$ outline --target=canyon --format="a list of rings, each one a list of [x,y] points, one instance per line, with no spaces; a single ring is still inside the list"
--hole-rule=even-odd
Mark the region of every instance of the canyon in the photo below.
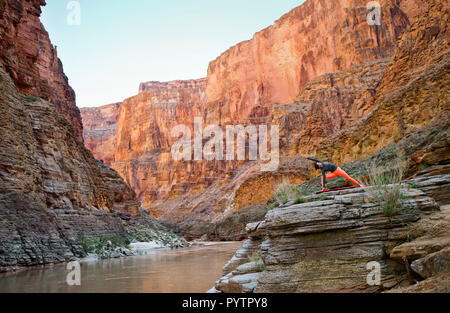
[[[378,168],[393,169],[399,155],[403,154],[407,161],[406,174],[412,177],[398,185],[389,185],[388,189],[402,188],[402,210],[390,216],[373,197],[373,186],[332,192],[294,199],[269,210],[261,220],[246,225],[247,239],[223,269],[223,276],[209,292],[236,292],[389,292],[398,293],[437,292],[448,293],[450,289],[449,260],[449,147],[449,112],[448,108],[449,56],[448,32],[449,10],[448,5],[439,1],[429,1],[426,13],[411,24],[400,38],[399,45],[380,82],[373,100],[373,109],[357,122],[320,143],[318,153],[321,157],[345,163],[345,169],[362,177],[370,174],[370,164],[376,164]],[[320,178],[314,178],[298,186],[304,195],[320,188]],[[379,267],[380,283],[370,284],[368,279],[374,264]]]
[[[381,24],[376,26],[367,22],[367,1],[342,1],[308,0],[250,39],[231,48],[210,63],[205,78],[164,82],[152,81],[140,83],[137,94],[120,102],[96,108],[76,108],[75,98],[56,51],[39,19],[44,0],[0,0],[0,126],[0,271],[12,271],[23,267],[70,261],[87,255],[91,241],[107,243],[99,253],[111,257],[131,255],[127,245],[133,242],[150,242],[167,247],[189,246],[183,238],[221,241],[246,240],[227,265],[212,292],[325,292],[431,291],[448,292],[448,215],[450,170],[449,147],[449,6],[445,0],[381,0]],[[177,125],[186,125],[195,136],[194,118],[200,118],[204,126],[212,124],[224,128],[230,125],[278,126],[280,131],[280,164],[275,171],[264,172],[262,161],[197,160],[174,160],[170,148],[181,138],[171,133]],[[319,173],[303,160],[304,154],[338,164],[353,176],[364,179],[371,175],[369,165],[385,166],[402,156],[405,162],[405,182],[401,185],[407,209],[387,217],[380,204],[370,198],[370,187],[321,195],[312,194],[320,188]],[[284,184],[296,185],[303,194],[301,201],[292,199],[276,207],[275,189]],[[365,284],[366,264],[371,261],[380,263],[383,279],[379,287]],[[343,179],[331,182],[333,187],[349,186]],[[210,139],[204,135],[202,145]]]
[[[48,35],[39,20],[43,1],[29,1],[1,0],[0,5],[1,62],[0,67],[0,110],[2,117],[0,124],[0,226],[0,271],[9,271],[29,266],[68,261],[87,255],[90,241],[114,242],[115,248],[133,240],[154,241],[166,246],[182,239],[143,211],[135,193],[114,170],[94,158],[91,152],[85,148],[81,136],[82,128],[80,113],[75,104],[75,97],[56,55],[56,48],[51,45]]]
[[[78,137],[82,140],[82,122],[80,112],[75,102],[75,93],[68,83],[68,79],[64,73],[62,64],[57,55],[57,47],[52,45],[48,34],[40,20],[41,6],[45,5],[45,0],[21,1],[9,1],[0,1],[0,61],[20,92],[42,98],[49,101],[55,105],[60,113],[69,121]]]
[[[85,140],[96,157],[108,161],[136,192],[145,210],[158,219],[178,226],[187,238],[206,236],[211,239],[242,239],[246,223],[262,217],[265,203],[273,197],[273,191],[282,183],[300,184],[317,175],[298,155],[313,155],[342,164],[364,158],[401,139],[391,140],[380,131],[355,153],[356,142],[344,143],[346,130],[356,137],[361,132],[378,132],[377,124],[364,129],[364,119],[374,114],[375,109],[382,106],[380,95],[394,91],[393,76],[404,71],[407,66],[419,69],[419,64],[395,64],[399,42],[404,32],[432,4],[421,1],[381,1],[381,25],[368,25],[367,20],[368,10],[364,1],[331,1],[309,0],[283,16],[271,26],[255,34],[252,39],[238,44],[225,52],[209,64],[207,77],[197,80],[141,83],[138,95],[124,100],[119,109],[115,145],[111,133],[100,139],[92,139],[92,129],[85,130]],[[281,161],[278,171],[267,173],[261,172],[261,163],[254,161],[212,161],[208,162],[174,161],[169,150],[177,138],[170,135],[175,125],[189,125],[193,131],[194,117],[201,117],[205,125],[212,124],[224,127],[228,125],[279,125]],[[445,103],[429,106],[415,129],[425,126],[436,115],[446,110]],[[101,114],[96,115],[95,108],[84,108],[82,112],[84,124],[89,125],[102,120]],[[235,217],[240,220],[237,232],[223,226]],[[438,85],[439,92],[433,95],[434,99],[445,98],[445,90]],[[411,112],[407,112],[410,121],[416,117]],[[346,154],[346,158],[338,158],[335,153]],[[396,116],[391,110],[389,123]],[[98,126],[96,131],[102,132],[102,126]],[[333,145],[336,138],[339,149]]]

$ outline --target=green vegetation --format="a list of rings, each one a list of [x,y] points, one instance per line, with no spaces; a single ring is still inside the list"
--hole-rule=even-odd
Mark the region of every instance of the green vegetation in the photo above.
[[[410,188],[417,188],[417,187],[414,183],[410,182],[407,182],[407,184],[408,184]]]
[[[273,202],[269,207],[269,211],[274,209],[279,206],[277,202]]]
[[[285,204],[290,200],[294,200],[294,204],[297,204],[304,203],[308,201],[306,198],[306,193],[300,189],[296,186],[285,183],[282,183],[274,193],[276,200],[279,205],[283,205]]]
[[[305,193],[301,191],[297,186],[296,188],[296,193],[297,191],[295,198],[294,204],[299,204],[308,202],[308,201],[305,196]]]
[[[418,172],[420,172],[428,168],[429,166],[430,168],[430,165],[425,163],[421,163],[418,167]]]
[[[34,102],[38,100],[38,98],[34,96],[30,95],[26,95],[25,98],[26,101],[29,102]]]
[[[129,249],[131,243],[129,239],[118,235],[110,237],[90,238],[81,238],[81,242],[83,253],[86,255],[90,253],[99,253],[103,249],[107,247],[114,249],[118,247],[123,247]]]
[[[283,184],[279,186],[275,193],[275,197],[279,205],[283,205],[287,203],[289,199],[289,195],[291,188],[291,186],[287,184]]]
[[[320,198],[315,199],[316,202],[322,201],[326,201],[328,199],[327,196],[322,195]]]
[[[249,257],[250,262],[256,263],[260,268],[262,270],[264,270],[264,264],[262,259],[260,255],[258,255],[260,254],[255,252],[250,256]]]
[[[370,164],[367,169],[368,177],[362,179],[365,184],[373,187],[366,189],[372,201],[378,203],[382,206],[383,212],[386,216],[391,217],[400,213],[404,209],[403,202],[408,199],[402,192],[403,187],[402,180],[407,167],[402,154],[397,152],[397,157],[383,165],[377,165],[374,163]]]

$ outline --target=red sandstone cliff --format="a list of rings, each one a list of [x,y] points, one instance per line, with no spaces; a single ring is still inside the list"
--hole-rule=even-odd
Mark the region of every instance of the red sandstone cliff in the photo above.
[[[117,132],[117,125],[119,110],[121,103],[112,104],[96,108],[83,108],[80,110],[83,121],[83,134],[86,147],[92,152],[95,158],[101,160],[110,166],[115,159],[116,136]]]
[[[114,168],[127,180],[143,201],[144,207],[165,221],[180,223],[191,236],[201,235],[211,222],[235,210],[269,199],[275,186],[288,178],[294,184],[303,181],[309,173],[289,155],[301,153],[314,153],[321,141],[350,126],[373,109],[376,90],[386,67],[397,46],[397,41],[402,32],[423,10],[423,2],[419,0],[397,1],[380,1],[382,8],[381,25],[368,26],[366,1],[337,1],[309,0],[282,17],[272,26],[256,34],[253,39],[239,44],[225,52],[209,66],[206,87],[204,81],[179,81],[168,83],[149,82],[140,85],[140,94],[124,101],[119,112],[117,139]],[[272,174],[261,174],[255,162],[175,162],[170,155],[170,147],[176,139],[170,136],[171,127],[183,123],[191,127],[195,116],[202,117],[204,125],[275,123],[281,127],[283,162],[278,172]]]
[[[51,44],[48,34],[40,21],[41,6],[46,4],[44,0],[19,1],[15,0],[0,0],[0,61],[12,78],[16,86],[20,92],[45,99],[56,105],[58,110],[72,125],[77,136],[82,140],[82,123],[79,110],[75,104],[75,93],[68,83],[68,79],[64,73],[62,64],[57,55],[57,48]]]
[[[114,167],[137,192],[144,205],[148,205],[154,201],[162,198],[167,199],[174,186],[178,184],[179,188],[183,189],[182,185],[189,185],[190,181],[199,181],[195,177],[203,168],[205,164],[195,163],[188,164],[173,161],[171,154],[171,146],[179,138],[171,138],[171,129],[180,124],[192,126],[195,116],[203,116],[205,97],[205,88],[204,79],[197,81],[185,82],[155,83],[147,84],[144,91],[136,96],[125,100],[120,107],[118,125]],[[157,216],[161,213],[152,212]]]
[[[180,89],[188,89],[205,88],[207,83],[206,77],[201,79],[193,80],[179,80],[167,82],[152,81],[150,82],[141,83],[139,87],[139,93],[149,90],[162,89],[169,89],[173,90]]]
[[[380,1],[382,8],[381,26],[370,26],[367,22],[368,9],[366,7],[367,1],[343,1],[309,0],[282,17],[272,26],[257,33],[251,40],[240,43],[228,50],[210,64],[208,71],[208,81],[207,94],[209,103],[220,103],[220,110],[225,121],[239,120],[243,116],[247,116],[254,107],[260,105],[264,106],[276,103],[291,103],[308,81],[323,74],[340,71],[353,65],[391,56],[395,49],[398,37],[409,23],[408,16],[418,14],[414,11],[410,13],[412,5],[404,5],[404,12],[399,5],[399,1]]]
[[[424,15],[412,24],[399,40],[399,47],[384,73],[376,92],[374,99],[373,110],[352,126],[324,141],[319,146],[320,156],[338,163],[345,163],[358,159],[364,158],[391,144],[395,144],[425,127],[432,122],[446,117],[449,110],[450,55],[449,30],[449,3],[446,1],[430,0],[425,7]],[[441,160],[429,161],[431,166],[449,158],[441,155]],[[442,142],[443,148],[447,145],[444,137]]]

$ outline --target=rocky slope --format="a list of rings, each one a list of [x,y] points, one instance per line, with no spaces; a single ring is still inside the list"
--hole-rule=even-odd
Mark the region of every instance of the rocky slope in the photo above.
[[[300,155],[315,154],[317,148],[321,142],[347,128],[370,112],[373,108],[375,92],[388,63],[388,59],[380,59],[353,66],[345,70],[320,76],[307,83],[303,90],[296,98],[296,102],[289,104],[275,104],[271,110],[271,123],[280,126],[280,139],[281,165],[275,173],[258,173],[248,178],[238,189],[235,195],[235,209],[245,208],[273,198],[273,192],[282,182],[289,182],[293,184],[298,184],[308,179],[310,174],[309,164],[297,156]]]
[[[373,292],[395,288],[417,288],[417,286],[409,287],[413,281],[445,274],[449,264],[448,255],[449,242],[448,231],[448,211],[439,211],[439,205],[431,196],[430,190],[448,189],[450,182],[450,175],[442,175],[412,180],[404,184],[402,193],[408,199],[403,202],[403,210],[394,216],[386,216],[379,204],[373,201],[368,189],[357,189],[327,193],[326,196],[316,195],[306,198],[304,204],[296,204],[292,201],[281,207],[270,211],[262,221],[246,226],[249,238],[224,268],[224,276],[210,292]],[[379,262],[381,273],[381,284],[373,286],[368,285],[367,277],[371,270],[366,266],[370,262]],[[449,279],[439,282],[439,289],[425,291],[450,291]]]
[[[68,79],[64,73],[62,64],[57,55],[57,48],[51,44],[48,33],[40,21],[41,7],[46,4],[44,0],[21,1],[17,0],[0,0],[0,61],[12,78],[16,87],[23,93],[39,97],[49,101],[55,105],[60,113],[71,123],[77,136],[82,140],[82,123],[80,113],[75,103],[75,93],[68,83]]]
[[[139,95],[124,101],[119,113],[116,151],[113,166],[130,184],[143,202],[145,208],[155,216],[168,222],[180,224],[186,234],[195,237],[205,233],[218,221],[232,213],[269,199],[277,185],[286,180],[299,184],[310,176],[309,170],[294,158],[297,153],[314,153],[321,141],[350,126],[373,109],[377,87],[397,46],[397,39],[407,27],[424,9],[423,1],[382,1],[382,25],[370,26],[367,22],[366,2],[309,0],[281,18],[272,26],[258,33],[250,40],[231,48],[210,64],[207,78],[198,81],[150,82],[141,84]],[[173,162],[169,148],[177,138],[171,138],[170,131],[174,125],[185,124],[191,128],[195,116],[202,117],[203,125],[254,124],[276,124],[281,126],[281,144],[283,164],[273,175],[261,173],[256,162]],[[88,145],[95,152],[104,144],[94,141]],[[90,117],[85,115],[86,123],[91,123]],[[103,151],[111,151],[111,147],[105,147]]]
[[[56,68],[62,72],[55,72],[52,64],[43,62],[48,58],[46,47],[52,47],[39,21],[40,1],[1,1],[2,31],[9,29],[16,34],[2,35],[2,45],[8,43],[3,38],[16,40],[8,44],[10,55],[2,54],[0,66],[0,138],[0,257],[0,272],[24,266],[38,265],[66,261],[85,255],[89,249],[88,241],[109,241],[123,245],[133,240],[156,241],[167,246],[179,237],[142,211],[135,193],[115,171],[93,157],[90,151],[85,148],[77,130],[78,124],[73,125],[66,114],[74,103],[61,101],[63,94],[58,92],[68,87],[60,66]],[[26,79],[29,84],[24,86],[20,79]],[[47,89],[52,92],[47,95],[40,93]],[[30,94],[39,94],[51,101],[44,99]]]

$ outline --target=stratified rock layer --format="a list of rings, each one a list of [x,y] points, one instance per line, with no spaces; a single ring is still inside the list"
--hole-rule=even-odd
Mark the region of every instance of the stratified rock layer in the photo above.
[[[13,80],[16,87],[23,93],[39,97],[49,101],[56,106],[59,112],[71,123],[76,135],[82,140],[82,123],[79,110],[75,104],[75,93],[68,83],[68,79],[64,73],[62,64],[57,55],[57,48],[51,44],[48,33],[40,21],[41,7],[46,4],[44,0],[21,1],[17,0],[0,0],[0,61]]]
[[[222,121],[230,123],[249,115],[256,106],[270,106],[275,103],[291,104],[303,88],[310,80],[324,74],[344,70],[353,65],[393,56],[398,37],[409,24],[409,19],[418,13],[411,10],[421,9],[408,4],[402,7],[398,5],[399,1],[379,1],[382,9],[381,25],[369,25],[367,18],[369,12],[366,1],[342,1],[308,0],[279,19],[271,26],[255,34],[251,40],[240,43],[228,50],[210,64],[208,71],[208,85],[207,89],[208,101],[220,114]]]
[[[117,123],[119,111],[121,103],[112,104],[96,108],[81,108],[81,114],[83,121],[83,134],[86,147],[92,152],[95,158],[101,160],[110,166],[115,160],[115,153],[117,129]]]
[[[288,179],[294,183],[301,183],[306,177],[305,172],[289,170],[266,180],[256,175],[258,166],[250,162],[175,162],[170,153],[170,147],[178,138],[170,137],[173,126],[184,124],[193,130],[194,117],[201,117],[205,126],[211,124],[223,126],[230,124],[280,124],[282,131],[282,149],[289,154],[304,152],[305,145],[311,153],[322,140],[348,126],[371,110],[376,87],[397,45],[397,38],[419,12],[418,1],[405,1],[400,5],[392,1],[382,1],[382,24],[371,26],[367,23],[368,10],[364,1],[355,2],[310,0],[285,15],[272,26],[256,34],[252,40],[241,43],[230,49],[210,64],[207,79],[161,83],[157,82],[142,83],[139,88],[140,94],[123,102],[119,111],[116,151],[114,157],[109,155],[110,147],[102,149],[107,156],[97,153],[103,159],[115,159],[113,166],[137,193],[146,208],[155,216],[169,222],[181,223],[185,231],[197,235],[205,231],[204,227],[191,232],[188,228],[216,220],[224,214],[270,198],[273,190],[283,180]],[[97,152],[104,144],[93,141],[88,147]],[[263,184],[259,193],[251,192],[259,181]],[[296,105],[273,105],[277,103],[291,103],[297,98]],[[245,180],[249,181],[239,189]],[[304,89],[303,96],[298,95]],[[236,193],[236,201],[232,201]]]
[[[136,213],[140,203],[135,197],[135,193],[127,186],[116,172],[93,158],[91,153],[84,147],[82,142],[74,135],[73,129],[51,103],[39,98],[31,98],[17,93],[8,75],[1,68],[0,95],[2,103],[1,108],[3,118],[0,124],[2,143],[1,156],[0,161],[2,165],[0,193],[18,192],[38,195],[49,208],[68,209],[93,209],[112,213],[115,209]]]
[[[83,240],[116,237],[141,240],[160,240],[165,237],[168,245],[177,236],[140,210],[140,203],[134,192],[115,171],[93,157],[77,136],[72,126],[53,104],[43,99],[18,93],[12,80],[0,63],[0,138],[0,230],[0,271],[7,271],[18,267],[67,261],[86,254],[83,248]]]
[[[397,143],[404,138],[429,124],[433,119],[437,119],[448,112],[449,108],[448,104],[450,96],[448,86],[450,81],[449,6],[448,1],[428,1],[424,14],[413,23],[402,36],[396,53],[385,72],[376,93],[373,110],[354,125],[322,142],[318,148],[318,156],[338,164],[343,164],[358,159],[364,158],[389,145]]]
[[[394,216],[386,216],[378,203],[372,202],[370,194],[361,188],[351,190],[331,192],[324,195],[314,195],[306,199],[306,203],[296,205],[291,202],[279,208],[269,211],[264,220],[247,226],[249,239],[224,268],[224,277],[217,282],[215,289],[222,292],[372,292],[393,288],[407,278],[403,260],[411,262],[448,246],[448,242],[437,238],[434,245],[436,249],[404,259],[400,251],[412,251],[402,247],[402,243],[416,247],[414,239],[422,235],[414,231],[422,216],[439,214],[439,205],[421,189],[406,187],[402,192],[407,199],[403,204],[403,210]],[[368,267],[369,262],[379,262],[381,273],[381,285],[370,286],[366,281],[373,267]],[[442,175],[421,180],[423,187],[437,187],[450,184],[450,175]],[[443,264],[445,257],[441,257],[436,271],[443,272],[449,263]],[[422,262],[425,266],[438,257],[431,255]],[[441,242],[445,245],[437,247],[436,242]],[[404,186],[415,185],[414,180]],[[250,266],[256,262],[260,267]]]
[[[201,79],[193,80],[179,80],[167,82],[152,81],[150,82],[141,83],[139,87],[139,94],[148,90],[163,89],[170,89],[174,90],[179,89],[188,89],[205,88],[207,83],[206,77]]]

